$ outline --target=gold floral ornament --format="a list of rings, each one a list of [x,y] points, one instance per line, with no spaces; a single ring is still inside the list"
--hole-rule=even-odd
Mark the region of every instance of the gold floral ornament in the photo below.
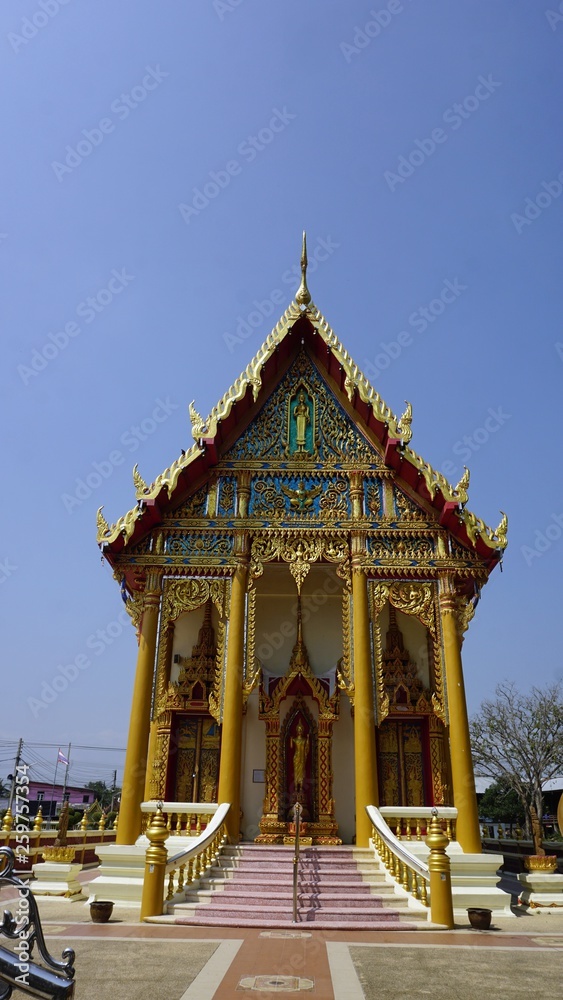
[[[400,418],[397,424],[397,429],[401,437],[403,446],[409,443],[412,437],[412,431],[411,427],[412,417],[412,406],[409,402],[405,401],[406,405],[406,409]]]
[[[464,472],[454,490],[459,503],[464,506],[468,501],[468,489],[470,481],[470,470],[464,466]]]
[[[138,465],[135,464],[132,471],[133,481],[135,487],[137,500],[144,499],[149,490],[147,483],[143,479],[138,471]]]
[[[389,599],[396,609],[406,614],[416,616],[425,626],[434,627],[434,609],[432,585],[428,583],[402,583],[397,582],[389,585]]]

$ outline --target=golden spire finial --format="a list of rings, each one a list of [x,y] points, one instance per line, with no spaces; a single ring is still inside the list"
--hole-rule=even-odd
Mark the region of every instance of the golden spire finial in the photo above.
[[[307,284],[306,274],[308,262],[306,240],[306,232],[303,230],[302,250],[300,263],[301,265],[301,282],[298,290],[296,294],[296,300],[299,305],[306,307],[311,301],[311,296]]]

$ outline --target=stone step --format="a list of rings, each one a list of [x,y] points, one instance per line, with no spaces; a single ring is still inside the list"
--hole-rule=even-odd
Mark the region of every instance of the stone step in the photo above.
[[[229,890],[221,893],[211,890],[200,890],[186,893],[184,901],[176,906],[199,904],[213,906],[216,902],[222,906],[238,906],[246,910],[248,907],[257,906],[270,910],[292,906],[293,895],[292,891],[280,892],[275,891],[256,893],[251,896],[245,891]],[[338,907],[342,910],[359,907],[388,908],[396,908],[396,897],[379,897],[369,894],[348,894],[344,899],[342,895],[324,891],[316,892],[299,891],[298,896],[299,907]]]
[[[235,918],[228,920],[223,916],[198,916],[197,920],[187,917],[166,915],[148,918],[146,922],[155,923],[165,923],[194,926],[223,927],[255,927],[263,929],[290,929],[303,928],[313,923],[317,930],[329,929],[379,931],[401,931],[425,929],[431,929],[436,926],[417,920],[417,916],[392,920],[382,920],[376,919],[368,920],[361,918],[349,920],[343,917],[339,921],[328,920],[318,916],[313,920],[300,918],[296,924],[290,918],[286,919],[280,917],[275,919],[250,917],[243,914],[237,914]]]
[[[272,916],[279,913],[291,915],[292,907],[291,896],[286,900],[270,900],[263,903],[245,900],[242,905],[236,900],[223,899],[222,895],[206,903],[194,901],[177,904],[174,908],[175,915],[188,914],[199,916],[221,915],[230,917],[242,914],[249,917]],[[380,905],[366,905],[366,900],[361,900],[357,906],[344,907],[336,905],[332,902],[326,905],[313,905],[299,901],[298,914],[308,914],[307,919],[313,919],[312,914],[321,912],[326,919],[335,919],[339,918],[356,919],[357,915],[370,916],[379,920],[392,920],[409,911],[405,908],[385,908]]]
[[[371,851],[348,847],[305,848],[300,852],[298,903],[299,922],[321,928],[394,929],[426,925],[427,911],[409,910],[405,902],[394,894],[394,886],[387,881],[379,863]],[[293,884],[293,847],[242,846],[224,849],[212,869],[208,870],[197,887],[185,891],[185,901],[175,904],[170,913],[174,922],[205,926],[244,926],[277,927],[292,926]]]
[[[327,889],[332,892],[344,895],[350,892],[352,887],[354,892],[373,893],[384,895],[393,895],[393,886],[383,881],[375,882],[358,880],[350,881],[342,881],[324,878],[319,882],[312,882],[305,879],[299,879],[300,890],[318,890],[323,891]],[[258,877],[249,879],[243,878],[238,877],[213,877],[201,879],[199,884],[200,890],[217,889],[222,889],[226,891],[235,886],[239,889],[245,886],[247,893],[262,892],[270,892],[272,888],[272,880]],[[276,878],[275,883],[276,890],[292,890],[292,878]]]
[[[289,863],[277,862],[275,859],[266,864],[260,863],[253,859],[241,858],[243,859],[219,858],[215,863],[214,867],[230,870],[262,873],[273,869],[277,872],[289,873],[293,871],[293,860]],[[310,872],[341,872],[347,875],[381,874],[381,867],[376,863],[356,865],[353,861],[339,864],[331,861],[322,865],[315,865],[309,864],[301,859],[299,863],[299,871]]]

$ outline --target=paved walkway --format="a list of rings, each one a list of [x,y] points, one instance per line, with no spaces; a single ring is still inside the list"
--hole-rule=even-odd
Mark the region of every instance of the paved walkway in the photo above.
[[[139,923],[137,910],[117,907],[109,924],[92,924],[87,904],[42,899],[39,906],[50,952],[58,958],[67,944],[76,949],[76,1000],[97,1000],[101,997],[125,1000],[239,1000],[244,997],[271,998],[303,994],[319,1000],[400,1000],[426,995],[435,1000],[481,1000],[482,995],[517,998],[536,994],[541,987],[541,995],[559,995],[563,968],[563,914],[527,915],[500,921],[488,932],[473,931],[467,923],[451,931],[321,931],[302,926],[290,931],[226,928],[200,928],[176,925]],[[6,892],[2,892],[2,906],[9,905]]]

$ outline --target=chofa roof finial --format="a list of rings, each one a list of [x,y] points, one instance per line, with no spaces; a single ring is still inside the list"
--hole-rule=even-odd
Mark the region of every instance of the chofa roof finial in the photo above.
[[[306,307],[311,301],[311,296],[308,288],[306,275],[308,263],[306,241],[306,232],[303,231],[302,251],[300,263],[301,265],[301,282],[296,295],[296,300],[299,305]]]

